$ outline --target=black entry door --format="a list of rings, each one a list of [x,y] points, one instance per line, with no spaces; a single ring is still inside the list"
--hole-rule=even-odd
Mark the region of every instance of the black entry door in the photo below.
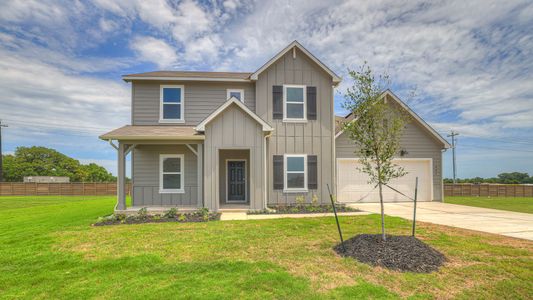
[[[227,161],[227,202],[246,202],[246,170],[245,161]]]

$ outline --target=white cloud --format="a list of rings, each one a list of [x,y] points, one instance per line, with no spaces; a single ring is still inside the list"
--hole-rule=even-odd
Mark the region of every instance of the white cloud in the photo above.
[[[57,22],[60,20],[64,20],[67,18],[67,14],[60,4],[55,1],[47,3],[43,1],[33,0],[28,0],[22,1],[10,0],[2,3],[2,8],[0,11],[0,19],[7,21],[13,22],[27,20],[31,20],[35,22]]]
[[[157,65],[161,68],[167,68],[171,67],[177,63],[177,56],[174,48],[164,41],[153,37],[147,36],[138,36],[133,39],[131,46],[132,49],[136,51],[139,56],[141,60],[146,61],[152,62]]]
[[[184,55],[184,59],[190,62],[196,62],[200,61],[214,63],[220,63],[216,60],[219,58],[219,50],[222,46],[222,42],[220,38],[216,35],[206,36],[191,41],[189,46],[186,49]]]
[[[195,2],[190,0],[185,0],[178,5],[176,20],[174,20],[173,35],[176,40],[181,42],[186,43],[192,38],[200,34],[207,32],[210,28],[211,23],[209,15],[202,9],[202,7]]]
[[[235,0],[202,2],[193,0],[176,1],[110,0],[76,1],[65,3],[59,0],[29,1],[5,1],[0,12],[0,90],[5,100],[0,100],[0,114],[9,111],[10,118],[20,121],[34,120],[52,125],[58,123],[72,134],[96,134],[102,131],[88,127],[110,127],[128,122],[129,97],[127,84],[119,82],[119,73],[150,71],[137,67],[143,62],[151,62],[162,68],[253,71],[296,38],[327,65],[346,78],[346,67],[356,68],[366,59],[376,72],[391,73],[396,93],[404,97],[410,87],[416,86],[419,98],[409,102],[416,112],[443,133],[453,129],[460,131],[463,136],[482,137],[515,135],[533,130],[533,37],[531,33],[533,5],[530,1],[448,1],[430,2],[419,0],[404,2],[389,0],[363,1],[257,1]],[[52,139],[56,133],[42,127],[32,129],[27,135],[35,139]],[[338,89],[343,93],[350,81],[345,80]],[[80,126],[76,131],[68,126],[73,124]],[[69,142],[56,139],[57,144]],[[113,56],[106,56],[109,50]]]
[[[112,20],[101,18],[99,21],[99,28],[104,32],[111,32],[117,30],[119,27],[119,25],[115,22]]]
[[[39,128],[43,131],[60,130],[67,132],[91,134],[95,136],[126,122],[129,109],[129,91],[127,85],[104,79],[72,74],[59,67],[45,63],[36,59],[0,49],[0,70],[0,89],[4,100],[0,101],[0,111],[7,122],[14,122],[16,128]]]
[[[376,72],[389,72],[396,86],[396,92],[401,96],[406,96],[408,87],[417,86],[420,99],[412,102],[413,108],[427,120],[439,124],[446,132],[454,125],[465,130],[470,134],[491,134],[486,128],[496,129],[500,132],[507,128],[532,128],[533,88],[531,84],[533,67],[533,36],[524,28],[531,28],[533,21],[523,17],[523,11],[533,10],[533,4],[527,2],[469,1],[428,2],[422,1],[401,2],[393,1],[344,1],[335,5],[318,1],[266,1],[257,4],[254,11],[222,37],[224,44],[238,44],[235,57],[224,60],[222,64],[240,69],[253,70],[277,51],[294,39],[298,40],[341,75],[346,77],[346,68],[356,68],[366,59]],[[338,89],[343,93],[350,82],[345,80]]]

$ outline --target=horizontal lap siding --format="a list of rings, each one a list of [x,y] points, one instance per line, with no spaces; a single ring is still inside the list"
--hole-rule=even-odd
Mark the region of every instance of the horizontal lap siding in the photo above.
[[[272,125],[275,129],[269,140],[267,161],[268,171],[268,200],[270,204],[287,204],[294,203],[296,196],[303,195],[309,203],[315,194],[322,203],[328,203],[327,184],[333,189],[334,167],[333,146],[333,92],[331,77],[303,54],[300,50],[296,50],[296,59],[291,50],[270,67],[260,74],[256,85],[257,97],[256,111],[258,115]],[[289,193],[284,193],[280,190],[273,190],[273,177],[272,166],[273,155],[298,154],[317,155],[317,175],[318,189],[299,194]],[[317,87],[317,120],[309,120],[305,123],[288,123],[278,119],[274,120],[272,115],[273,107],[272,90],[274,85],[282,85],[285,84],[297,84]]]
[[[184,145],[139,145],[134,150],[133,177],[133,206],[202,206],[198,196],[197,171],[197,157]],[[159,169],[159,154],[184,154],[184,187],[185,193],[181,194],[171,193],[173,194],[159,194],[159,180],[160,176]]]
[[[400,142],[401,148],[409,153],[402,157],[407,158],[431,158],[433,166],[433,194],[434,199],[432,200],[442,201],[442,152],[438,142],[424,129],[413,121],[407,125]],[[357,156],[354,152],[356,148],[354,144],[344,132],[336,140],[336,158],[353,158]]]
[[[252,83],[210,82],[146,82],[134,81],[133,86],[132,121],[133,125],[155,125],[159,124],[160,90],[160,85],[165,84],[169,84],[184,85],[185,125],[193,126],[198,124],[227,100],[227,89],[244,89],[244,104],[254,112],[256,108],[255,93],[255,88]]]

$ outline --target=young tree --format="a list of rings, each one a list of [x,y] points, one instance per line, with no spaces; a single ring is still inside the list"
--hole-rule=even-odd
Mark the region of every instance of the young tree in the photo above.
[[[400,177],[406,174],[403,168],[393,163],[392,159],[400,151],[400,139],[404,128],[409,119],[405,111],[394,107],[386,102],[383,94],[389,83],[389,76],[381,75],[376,79],[370,67],[365,63],[359,71],[349,70],[349,74],[354,84],[347,90],[343,107],[352,112],[354,119],[343,124],[343,130],[356,144],[356,153],[360,160],[361,166],[360,170],[369,176],[369,183],[378,185],[381,209],[382,240],[386,240],[385,232],[384,211],[383,186],[389,183],[392,179]]]

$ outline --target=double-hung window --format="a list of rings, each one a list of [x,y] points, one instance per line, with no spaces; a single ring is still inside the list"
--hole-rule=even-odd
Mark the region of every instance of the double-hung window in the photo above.
[[[284,191],[307,191],[307,155],[300,155],[286,154],[284,158],[285,160],[284,164],[285,168],[284,185]]]
[[[244,90],[242,89],[228,89],[227,92],[227,99],[234,97],[244,103]]]
[[[161,85],[160,90],[160,122],[176,123],[180,123],[184,122],[184,85]]]
[[[300,85],[283,85],[284,115],[284,121],[306,121],[306,86]]]
[[[159,185],[160,193],[184,193],[184,155],[180,154],[160,154],[160,181]]]

